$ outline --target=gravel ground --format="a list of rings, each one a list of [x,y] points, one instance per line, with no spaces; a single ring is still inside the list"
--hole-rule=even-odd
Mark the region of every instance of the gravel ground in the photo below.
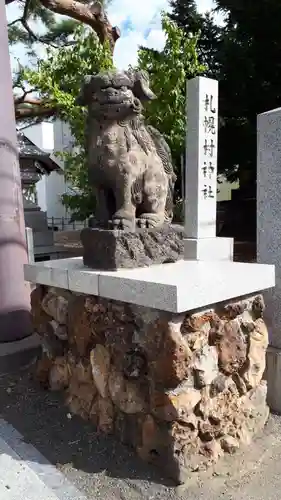
[[[246,451],[242,451],[208,472],[193,475],[185,486],[176,487],[170,482],[161,477],[161,471],[150,467],[143,463],[128,449],[109,437],[97,434],[92,427],[77,417],[69,418],[68,410],[63,404],[59,395],[43,391],[26,371],[0,377],[0,415],[23,435],[25,440],[34,446],[90,499],[131,500],[174,500],[178,499],[191,500],[199,500],[205,498],[209,500],[279,500],[281,487],[281,417],[272,415],[265,431]]]

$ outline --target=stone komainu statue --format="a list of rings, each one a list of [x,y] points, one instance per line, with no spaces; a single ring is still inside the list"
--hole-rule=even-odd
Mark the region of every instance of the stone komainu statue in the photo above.
[[[88,114],[85,134],[86,138],[86,149],[89,174],[89,181],[96,191],[97,197],[97,210],[96,217],[99,227],[123,229],[134,231],[137,222],[138,226],[147,228],[160,226],[167,222],[171,222],[173,214],[173,194],[176,177],[173,170],[172,160],[169,147],[160,133],[152,127],[145,124],[142,114],[142,102],[156,97],[149,88],[148,75],[144,72],[129,71],[125,72],[113,71],[86,77],[80,93],[77,99],[77,103],[88,108]]]

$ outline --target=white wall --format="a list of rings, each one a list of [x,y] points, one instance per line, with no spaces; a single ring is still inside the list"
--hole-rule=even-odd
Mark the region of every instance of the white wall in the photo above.
[[[51,153],[54,148],[54,130],[53,123],[46,122],[42,122],[42,123],[30,126],[23,129],[23,132],[26,136],[29,139],[33,142],[40,148],[47,152]]]
[[[67,124],[58,120],[53,123],[44,122],[25,128],[23,131],[26,136],[40,148],[47,152],[52,154],[53,159],[58,163],[62,170],[64,167],[63,162],[55,156],[56,152],[71,148],[72,140],[69,128]],[[63,172],[52,172],[49,176],[45,176],[36,184],[38,204],[42,210],[47,212],[47,218],[56,218],[69,217],[70,215],[62,204],[60,199],[61,195],[68,191],[69,186],[65,181]]]

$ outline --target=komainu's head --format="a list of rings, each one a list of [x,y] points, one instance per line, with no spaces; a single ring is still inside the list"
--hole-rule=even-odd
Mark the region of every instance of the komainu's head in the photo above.
[[[149,81],[148,74],[143,71],[136,71],[132,70],[121,72],[117,70],[113,71],[101,73],[91,76],[86,76],[82,85],[80,93],[76,100],[77,105],[88,106],[90,112],[101,118],[108,119],[117,119],[121,120],[131,115],[135,115],[141,113],[142,107],[141,102],[147,101],[156,98],[149,86]]]

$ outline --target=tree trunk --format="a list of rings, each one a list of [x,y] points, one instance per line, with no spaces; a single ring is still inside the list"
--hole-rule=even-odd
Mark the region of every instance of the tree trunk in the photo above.
[[[29,286],[24,280],[24,271],[23,266],[27,261],[27,255],[25,239],[25,232],[20,174],[18,156],[11,73],[9,55],[5,3],[0,1],[0,64],[1,68],[0,87],[0,342],[7,342],[21,339],[31,334]]]

